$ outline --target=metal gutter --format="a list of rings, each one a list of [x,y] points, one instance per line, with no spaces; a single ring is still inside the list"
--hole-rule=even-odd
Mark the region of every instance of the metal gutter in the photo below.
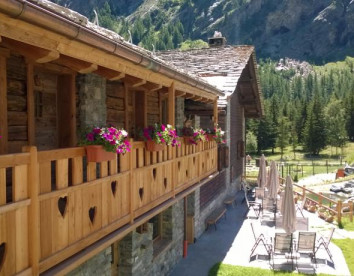
[[[26,0],[0,0],[0,11],[14,18],[18,18],[25,21],[45,28],[70,38],[90,45],[130,61],[137,65],[142,66],[151,70],[165,75],[170,78],[174,79],[219,96],[223,96],[223,93],[212,85],[196,79],[187,74],[169,67],[169,66],[151,57],[146,53],[141,52],[131,47],[123,41],[118,41],[105,36],[87,27],[60,15],[50,10],[33,3]]]

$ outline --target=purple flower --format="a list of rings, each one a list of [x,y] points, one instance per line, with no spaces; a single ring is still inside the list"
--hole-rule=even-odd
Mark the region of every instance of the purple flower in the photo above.
[[[94,141],[94,134],[92,133],[90,133],[86,135],[86,139],[91,142]]]
[[[164,131],[165,131],[166,127],[165,128],[164,124],[161,124],[161,130]]]

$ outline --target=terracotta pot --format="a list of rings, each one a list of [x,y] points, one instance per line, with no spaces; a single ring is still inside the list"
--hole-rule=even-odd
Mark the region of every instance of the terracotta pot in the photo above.
[[[162,151],[164,148],[164,144],[157,144],[153,141],[152,140],[148,140],[147,142],[146,140],[146,149],[149,151]]]
[[[329,223],[332,223],[334,219],[334,217],[332,216],[330,216],[326,218],[325,221]]]
[[[318,215],[320,218],[325,219],[326,218],[324,213],[320,213],[322,212],[318,213]]]
[[[117,154],[113,152],[108,152],[105,150],[104,150],[103,146],[99,145],[87,145],[89,146],[85,146],[87,158],[88,163],[89,162],[100,162],[112,160],[115,158]]]
[[[214,135],[215,134],[207,134],[208,140],[209,141],[214,141],[214,137],[213,139]]]
[[[186,145],[196,145],[191,141],[193,141],[192,138],[193,137],[187,136],[183,136],[185,146]]]
[[[314,213],[316,210],[316,206],[310,206],[308,209],[309,212]]]

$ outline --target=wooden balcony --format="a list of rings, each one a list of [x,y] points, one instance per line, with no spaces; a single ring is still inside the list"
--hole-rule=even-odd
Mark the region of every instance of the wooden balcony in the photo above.
[[[162,152],[150,152],[146,150],[144,142],[133,142],[132,153],[117,156],[116,160],[98,163],[86,163],[85,149],[80,147],[37,152],[36,147],[28,147],[21,154],[0,155],[0,275],[11,275],[19,273],[35,275],[45,271],[123,226],[134,223],[135,219],[187,189],[217,170],[217,146],[215,142],[206,142],[196,145],[184,145],[182,140],[181,147],[174,148],[165,146]]]

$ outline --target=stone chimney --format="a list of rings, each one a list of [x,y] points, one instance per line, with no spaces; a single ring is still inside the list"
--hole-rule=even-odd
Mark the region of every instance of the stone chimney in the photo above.
[[[222,33],[217,31],[215,31],[213,37],[208,39],[209,48],[210,47],[221,47],[226,45],[226,38],[222,36]]]

